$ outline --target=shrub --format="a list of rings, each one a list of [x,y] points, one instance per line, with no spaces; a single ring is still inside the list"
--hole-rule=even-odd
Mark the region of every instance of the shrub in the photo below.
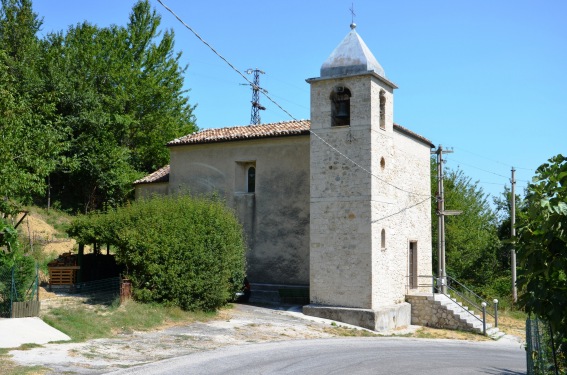
[[[5,220],[0,217],[0,316],[9,316],[11,302],[24,301],[36,276],[35,261],[29,254],[24,254],[23,250],[18,238],[16,229]],[[15,288],[11,288],[13,284]]]
[[[155,302],[178,306],[185,310],[213,310],[225,304],[242,285],[245,274],[245,243],[241,226],[232,212],[220,200],[202,197],[196,198],[182,195],[176,196],[152,197],[105,213],[79,217],[70,225],[69,234],[81,243],[104,243],[116,246],[117,261],[125,267],[134,287],[134,297],[141,302]]]

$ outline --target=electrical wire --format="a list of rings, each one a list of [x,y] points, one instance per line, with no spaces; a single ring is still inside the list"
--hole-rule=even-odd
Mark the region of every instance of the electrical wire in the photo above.
[[[481,168],[475,166],[470,164],[465,163],[453,158],[448,158],[445,160],[452,160],[460,164],[473,168],[480,170],[484,172],[488,173],[501,177],[508,179],[510,179],[510,177],[508,176],[504,176],[504,175]]]
[[[371,223],[376,223],[383,220],[399,214],[404,212],[412,208],[422,204],[430,200],[430,197],[427,198],[419,202],[409,206],[407,206],[400,210],[394,213],[380,218],[375,220],[371,221]]]
[[[214,53],[226,63],[233,70],[253,87],[257,86],[249,79],[239,70],[207,42],[192,28],[186,23],[170,8],[164,4],[162,0],[156,0],[190,31]],[[428,194],[428,195],[413,192],[399,187],[387,181],[382,179],[368,170],[336,148],[310,129],[308,131],[314,136],[337,153],[354,165],[378,180],[399,190],[412,195],[423,196],[427,196],[428,199],[434,197]],[[266,90],[259,88],[261,93],[270,101],[286,114],[294,121],[299,121],[295,117],[278,103],[268,94]]]
[[[507,163],[497,160],[484,156],[462,148],[459,147],[457,148],[459,151],[463,151],[470,154],[493,162],[499,164],[517,169],[527,170],[531,171],[535,170],[533,168],[529,168],[512,166],[511,164]]]

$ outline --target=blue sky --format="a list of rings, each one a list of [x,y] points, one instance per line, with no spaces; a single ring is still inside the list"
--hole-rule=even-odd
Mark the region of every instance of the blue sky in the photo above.
[[[434,1],[412,0],[389,1],[359,0],[354,5],[358,32],[385,70],[387,78],[396,84],[394,118],[396,122],[428,138],[435,144],[454,148],[454,153],[446,156],[449,169],[459,167],[489,194],[498,195],[509,182],[511,166],[517,169],[518,190],[522,190],[533,175],[535,169],[553,155],[566,152],[567,120],[567,2],[560,0],[533,1],[521,0]],[[162,0],[188,24],[241,71],[251,68],[262,68],[261,86],[297,119],[309,119],[309,87],[304,79],[318,76],[321,64],[349,31],[351,1],[338,0],[236,1],[209,0],[205,1]],[[244,81],[155,0],[150,2],[162,16],[162,27],[175,30],[176,49],[183,53],[182,62],[188,66],[185,76],[185,83],[191,103],[196,104],[197,123],[200,129],[249,124],[251,91]],[[102,26],[127,24],[133,0],[59,1],[34,0],[34,9],[44,20],[42,34],[65,30],[70,26],[85,21]],[[288,121],[289,117],[263,97],[260,102],[268,109],[261,113],[262,122]]]

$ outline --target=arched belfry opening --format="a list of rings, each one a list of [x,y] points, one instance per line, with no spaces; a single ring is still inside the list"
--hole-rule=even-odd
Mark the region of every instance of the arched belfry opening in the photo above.
[[[331,126],[346,126],[350,125],[351,115],[351,108],[350,103],[351,93],[349,89],[343,86],[336,86],[330,96],[331,108]]]

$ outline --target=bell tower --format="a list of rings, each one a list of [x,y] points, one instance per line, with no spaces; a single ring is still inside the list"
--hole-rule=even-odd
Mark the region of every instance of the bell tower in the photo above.
[[[311,92],[310,181],[310,305],[304,307],[304,314],[328,318],[377,330],[393,328],[410,324],[410,307],[388,283],[388,265],[382,253],[387,241],[386,235],[392,232],[387,220],[376,222],[392,205],[394,198],[385,163],[392,159],[394,143],[393,138],[393,93],[397,86],[386,78],[384,70],[356,31],[356,25],[351,23],[351,30],[321,66],[320,77],[308,79]]]

